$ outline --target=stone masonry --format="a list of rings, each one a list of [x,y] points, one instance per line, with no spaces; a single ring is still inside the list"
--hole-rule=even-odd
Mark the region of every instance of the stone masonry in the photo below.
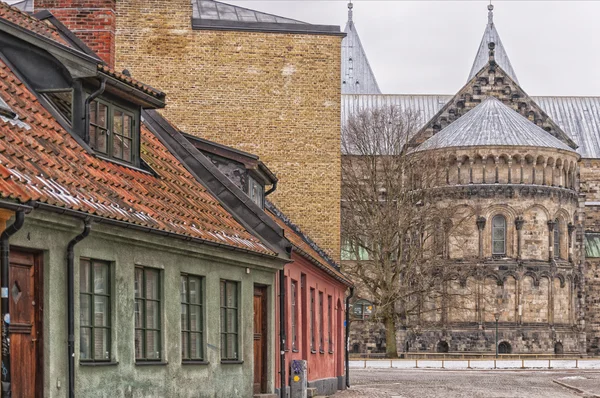
[[[341,165],[340,142],[340,107],[341,89],[339,84],[341,35],[253,32],[230,30],[192,30],[192,7],[189,0],[124,0],[117,2],[116,64],[118,70],[127,69],[140,80],[159,88],[167,94],[167,107],[160,112],[186,132],[258,155],[279,178],[279,186],[269,199],[299,223],[303,230],[308,234],[337,261],[340,255],[340,197]]]

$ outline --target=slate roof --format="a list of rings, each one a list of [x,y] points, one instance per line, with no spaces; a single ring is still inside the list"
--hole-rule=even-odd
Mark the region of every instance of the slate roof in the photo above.
[[[353,286],[352,281],[340,271],[339,265],[332,260],[319,246],[300,230],[300,228],[295,224],[271,202],[265,201],[265,207],[267,212],[278,225],[283,228],[285,236],[292,244],[295,251],[300,255],[319,267],[319,268],[348,286]]]
[[[353,3],[348,3],[348,20],[344,31],[347,35],[342,41],[342,64],[341,68],[342,72],[341,80],[342,84],[342,94],[381,94],[375,75],[370,65],[353,20]]]
[[[240,225],[188,171],[144,125],[141,129],[141,158],[154,170],[157,175],[100,159],[86,152],[69,133],[64,130],[41,105],[35,97],[4,63],[0,61],[0,97],[31,129],[25,129],[4,120],[0,120],[0,197],[22,203],[33,201],[65,208],[181,236],[193,238],[246,251],[275,256],[276,254]]]
[[[497,146],[517,146],[555,148],[575,152],[574,150],[494,97],[487,97],[483,102],[417,147],[417,151],[454,147]]]
[[[495,61],[518,85],[519,83],[516,74],[512,66],[509,58],[494,24],[493,19],[493,5],[488,5],[488,22],[480,45],[467,81],[470,81],[480,70],[486,66],[489,60],[489,49],[488,45],[493,42],[495,45]]]
[[[569,97],[533,96],[532,98],[567,135],[578,145],[577,152],[584,158],[600,158],[600,97]],[[342,124],[354,114],[366,109],[388,106],[396,106],[402,109],[410,109],[420,114],[420,124],[416,127],[419,129],[442,109],[445,104],[454,97],[450,95],[342,95]]]
[[[312,24],[288,18],[258,11],[213,0],[192,0],[192,28],[197,29],[236,30],[291,33],[326,34],[341,35],[340,26],[326,25],[320,25]]]

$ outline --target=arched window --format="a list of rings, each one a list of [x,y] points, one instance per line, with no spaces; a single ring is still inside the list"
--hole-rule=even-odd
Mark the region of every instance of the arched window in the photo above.
[[[492,220],[492,254],[496,256],[501,255],[506,255],[506,218],[501,215],[495,215]]]
[[[554,252],[554,256],[555,258],[559,258],[561,257],[560,248],[561,247],[560,243],[560,239],[561,233],[560,234],[561,225],[559,219],[556,219],[553,234],[554,232],[554,249],[553,247]]]

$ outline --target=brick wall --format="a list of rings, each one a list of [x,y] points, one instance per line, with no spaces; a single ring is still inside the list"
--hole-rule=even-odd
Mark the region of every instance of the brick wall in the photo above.
[[[115,29],[116,25],[115,6],[116,0],[35,0],[34,6],[36,12],[43,9],[47,9],[76,35],[86,43],[92,50],[110,66],[114,66],[115,56]]]
[[[185,132],[256,154],[276,173],[279,179],[279,187],[270,199],[334,258],[340,259],[340,182],[341,178],[340,135],[340,111],[341,91],[339,82],[340,70],[341,36],[263,33],[257,32],[191,30],[192,7],[189,0],[124,0],[117,2],[117,69],[129,69],[135,77],[167,93],[167,106],[162,113]]]

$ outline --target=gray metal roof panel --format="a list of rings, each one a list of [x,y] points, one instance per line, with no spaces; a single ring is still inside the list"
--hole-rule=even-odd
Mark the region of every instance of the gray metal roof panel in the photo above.
[[[193,17],[199,19],[220,20],[246,22],[264,22],[275,23],[298,24],[307,24],[307,23],[292,19],[261,12],[212,0],[192,0],[193,10]]]
[[[519,83],[516,74],[512,66],[509,58],[494,24],[493,19],[493,4],[487,7],[489,8],[488,22],[481,42],[467,81],[470,81],[480,70],[486,66],[489,61],[489,49],[488,45],[493,42],[495,45],[495,61],[518,85]]]

